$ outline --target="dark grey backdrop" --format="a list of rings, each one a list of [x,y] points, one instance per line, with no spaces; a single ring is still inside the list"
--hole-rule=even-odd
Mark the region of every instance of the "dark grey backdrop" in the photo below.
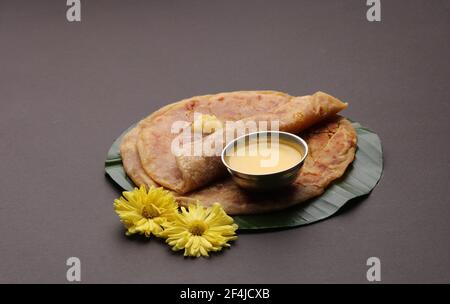
[[[172,283],[225,282],[243,283],[366,282],[366,260],[373,255],[382,259],[382,282],[450,282],[450,215],[449,186],[450,0],[382,1],[382,23],[367,23],[365,0],[325,1],[82,1],[82,23],[68,23],[65,18],[65,1],[10,1],[0,0],[0,173],[0,282],[65,282],[66,259],[72,255],[82,259],[82,282],[147,282]],[[369,197],[350,206],[331,219],[298,229],[257,234],[242,234],[230,250],[210,259],[186,260],[157,241],[145,242],[127,239],[112,207],[112,200],[120,194],[103,175],[103,162],[109,145],[123,130],[143,116],[165,104],[192,95],[242,89],[276,89],[299,95],[324,90],[350,103],[345,115],[370,127],[380,135],[384,147],[385,169],[380,183]]]

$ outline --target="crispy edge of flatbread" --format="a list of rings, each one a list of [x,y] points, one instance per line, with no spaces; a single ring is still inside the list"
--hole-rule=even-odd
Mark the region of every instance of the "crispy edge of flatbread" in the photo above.
[[[140,132],[140,127],[136,126],[125,135],[121,143],[120,148],[120,152],[124,169],[126,173],[134,183],[137,187],[144,185],[148,187],[157,185],[146,173],[142,166],[137,149],[136,144],[139,132]]]
[[[143,167],[141,161],[137,147],[137,141],[138,141],[142,124],[151,123],[154,119],[170,110],[181,102],[177,102],[165,106],[154,112],[142,120],[131,130],[123,137],[120,146],[120,153],[124,169],[128,177],[138,186],[144,185],[148,187],[155,186],[159,186],[146,172]]]
[[[251,193],[241,189],[229,178],[197,191],[177,198],[179,204],[185,206],[196,201],[205,206],[209,206],[216,202],[220,203],[228,214],[233,215],[255,214],[281,210],[321,195],[332,182],[342,176],[355,157],[357,137],[356,132],[351,124],[347,119],[338,116],[313,128],[303,136],[307,141],[310,148],[310,152],[293,186],[280,190],[285,192],[257,193]]]

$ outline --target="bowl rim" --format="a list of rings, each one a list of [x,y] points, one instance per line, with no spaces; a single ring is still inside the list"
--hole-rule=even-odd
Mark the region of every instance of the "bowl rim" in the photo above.
[[[231,173],[235,172],[239,174],[255,177],[262,176],[266,176],[283,173],[287,172],[293,169],[303,163],[308,155],[309,151],[309,147],[305,140],[296,134],[282,131],[266,130],[268,131],[258,131],[245,134],[238,137],[234,139],[227,144],[225,146],[222,150],[221,155],[221,160],[228,170]],[[229,166],[225,160],[225,154],[228,149],[236,142],[244,138],[249,137],[253,135],[264,134],[268,134],[273,133],[282,134],[286,136],[291,137],[295,139],[303,145],[304,153],[301,159],[294,165],[286,169],[279,171],[269,173],[261,174],[251,174],[239,171]]]

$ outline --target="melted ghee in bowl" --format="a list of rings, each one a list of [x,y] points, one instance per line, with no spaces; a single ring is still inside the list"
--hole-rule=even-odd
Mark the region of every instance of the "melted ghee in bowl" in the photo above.
[[[228,154],[224,158],[228,166],[232,169],[239,172],[252,175],[260,175],[276,173],[289,169],[300,163],[303,157],[304,152],[301,151],[301,148],[290,142],[281,139],[273,142],[269,141],[259,141],[253,140],[234,146]]]

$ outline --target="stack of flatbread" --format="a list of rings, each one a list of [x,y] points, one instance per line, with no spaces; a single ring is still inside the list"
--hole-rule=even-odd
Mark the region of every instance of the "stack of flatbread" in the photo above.
[[[120,149],[125,171],[136,185],[162,186],[174,193],[179,203],[184,205],[190,202],[198,201],[207,207],[215,202],[220,203],[229,215],[260,213],[283,209],[320,195],[335,180],[343,175],[349,164],[353,161],[356,148],[356,133],[349,121],[336,114],[347,107],[347,104],[323,92],[318,92],[312,95],[294,97],[281,92],[271,91],[240,91],[192,97],[163,107],[138,123],[123,139]],[[309,153],[296,181],[292,186],[273,192],[264,194],[245,191],[237,186],[227,174],[219,156],[197,156],[175,155],[172,151],[172,144],[181,135],[173,132],[173,126],[176,121],[194,122],[194,113],[213,115],[220,121],[250,121],[262,122],[279,121],[279,130],[298,134],[305,139],[309,147]],[[207,134],[206,138],[216,134]]]

